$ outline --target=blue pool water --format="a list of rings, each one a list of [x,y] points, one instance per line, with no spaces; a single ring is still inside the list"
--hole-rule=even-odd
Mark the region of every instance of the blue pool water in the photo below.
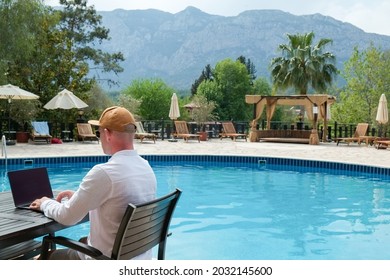
[[[162,195],[172,191],[178,187],[184,191],[176,210],[170,229],[173,235],[168,239],[166,259],[193,259],[204,260],[241,259],[304,260],[383,259],[389,259],[390,253],[390,179],[386,176],[353,173],[352,176],[328,170],[312,170],[308,168],[289,168],[273,165],[246,164],[248,166],[236,166],[232,163],[225,166],[210,166],[197,163],[182,162],[178,164],[152,163],[158,182],[158,194]],[[54,189],[74,189],[91,166],[78,167],[75,163],[59,167],[49,166],[49,173]],[[60,233],[76,238],[85,235],[89,226],[85,224]],[[3,190],[7,189],[7,182],[3,182]]]

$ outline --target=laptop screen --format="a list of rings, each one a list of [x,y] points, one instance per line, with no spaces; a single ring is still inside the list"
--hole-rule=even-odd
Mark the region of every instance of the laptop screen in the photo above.
[[[30,203],[36,199],[45,196],[53,199],[53,193],[52,191],[48,174],[46,167],[41,167],[39,168],[34,168],[11,171],[8,172],[8,176],[11,190],[14,201],[16,207],[25,205]]]

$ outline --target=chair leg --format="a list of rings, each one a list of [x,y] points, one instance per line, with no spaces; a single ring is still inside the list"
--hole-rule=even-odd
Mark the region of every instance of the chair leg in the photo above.
[[[48,258],[50,246],[50,242],[47,239],[47,237],[44,237],[42,243],[42,249],[40,257],[41,260],[47,260]]]
[[[56,245],[52,243],[50,239],[52,236],[50,233],[49,235],[44,237],[42,241],[42,248],[41,252],[40,257],[39,259],[43,260],[47,260],[49,257],[49,252],[50,250],[54,250],[56,247]]]

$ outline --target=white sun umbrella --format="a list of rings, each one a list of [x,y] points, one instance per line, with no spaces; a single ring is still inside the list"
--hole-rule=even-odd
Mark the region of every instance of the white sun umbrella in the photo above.
[[[13,85],[9,84],[1,86],[0,87],[0,99],[8,99],[9,101],[14,100],[37,99],[40,97],[39,96]]]
[[[56,109],[62,109],[69,110],[75,108],[80,109],[88,107],[86,103],[76,96],[70,91],[66,89],[64,89],[55,96],[47,103],[44,106],[45,109],[53,110]],[[66,117],[65,131],[68,133],[69,127],[68,128],[69,116],[67,112]]]
[[[172,121],[172,126],[174,130],[174,120],[178,119],[180,117],[180,113],[177,96],[176,93],[173,93],[171,98],[171,102],[169,114],[169,117]],[[173,141],[173,134],[171,134],[171,137]]]
[[[55,96],[46,104],[44,106],[45,109],[68,109],[77,108],[79,109],[89,107],[86,103],[76,96],[70,91],[66,89],[64,89]]]
[[[387,100],[385,94],[382,94],[380,98],[378,108],[376,117],[376,121],[380,124],[386,124],[388,121],[388,113]]]
[[[381,125],[383,125],[387,123],[388,121],[388,113],[387,100],[385,94],[382,94],[380,98],[378,108],[376,117],[376,121]],[[382,131],[379,133],[382,134]],[[380,136],[382,136],[381,134]]]
[[[172,97],[171,98],[171,102],[169,114],[169,118],[172,120],[175,120],[180,117],[180,112],[179,108],[178,101],[176,93],[173,93]]]
[[[8,99],[8,130],[10,133],[10,109],[9,104],[10,104],[12,100],[30,100],[37,99],[40,97],[28,91],[22,89],[16,86],[9,84],[6,85],[4,85],[0,86],[0,99]]]

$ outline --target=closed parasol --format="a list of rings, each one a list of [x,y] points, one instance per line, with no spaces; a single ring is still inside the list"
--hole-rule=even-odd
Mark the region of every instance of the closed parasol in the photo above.
[[[180,117],[180,113],[178,101],[176,93],[173,93],[171,98],[171,102],[169,114],[169,118],[173,121],[179,118]],[[171,142],[178,141],[173,138],[173,134],[171,132],[171,139],[167,141],[173,141]],[[174,127],[174,123],[172,123],[172,127]]]
[[[380,127],[379,136],[382,136],[383,131],[382,126],[388,122],[388,113],[387,100],[385,94],[382,94],[380,98],[378,108],[376,117],[376,121],[380,124]]]
[[[172,120],[175,120],[180,117],[180,112],[179,108],[178,101],[176,93],[173,93],[172,97],[171,98],[171,102],[169,114],[169,118]]]
[[[388,121],[388,113],[387,100],[385,94],[382,94],[380,98],[378,108],[376,117],[376,121],[380,124],[386,124]]]

